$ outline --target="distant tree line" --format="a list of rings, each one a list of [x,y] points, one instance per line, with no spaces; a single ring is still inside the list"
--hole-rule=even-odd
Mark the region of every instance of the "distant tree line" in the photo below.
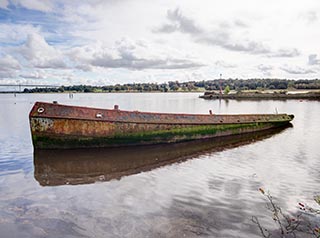
[[[269,79],[214,79],[216,80],[182,82],[174,81],[170,81],[167,83],[156,84],[158,83],[135,83],[119,85],[121,84],[102,86],[79,85],[69,86],[62,86],[55,88],[33,88],[31,89],[25,88],[23,92],[26,93],[49,93],[72,92],[83,92],[87,93],[94,92],[165,92],[190,91],[217,90],[224,89],[240,91],[243,90],[255,90],[278,89],[282,90],[291,89],[320,89],[320,79],[306,80]]]

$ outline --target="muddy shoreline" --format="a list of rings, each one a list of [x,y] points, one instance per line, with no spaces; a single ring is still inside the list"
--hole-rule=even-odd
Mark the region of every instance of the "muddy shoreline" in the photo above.
[[[215,92],[209,92],[209,91],[204,93],[204,95],[199,96],[200,98],[207,99],[226,99],[247,100],[266,100],[270,99],[271,100],[285,100],[289,99],[306,100],[320,100],[320,92],[295,93],[281,92],[272,92],[274,93],[266,92],[242,92],[226,94],[222,94]]]

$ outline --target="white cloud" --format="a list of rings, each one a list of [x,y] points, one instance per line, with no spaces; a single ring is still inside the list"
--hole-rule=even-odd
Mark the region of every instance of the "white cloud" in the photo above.
[[[320,65],[320,59],[317,58],[317,54],[310,54],[308,58],[308,64],[311,65]]]
[[[17,70],[21,68],[19,62],[14,58],[10,55],[6,55],[1,57],[0,58],[0,71],[13,70]]]
[[[28,35],[26,42],[21,46],[16,48],[15,51],[23,57],[28,61],[36,68],[46,68],[61,69],[68,68],[64,60],[63,55],[61,51],[52,46],[50,46],[40,34],[33,33]]]
[[[27,36],[31,34],[39,34],[40,30],[40,28],[31,24],[22,24],[4,23],[0,23],[0,43],[7,43],[11,45],[18,44],[26,40]]]
[[[280,68],[280,69],[290,74],[303,75],[313,74],[317,72],[316,71],[312,69],[303,68],[298,66],[291,66],[285,65],[281,67]]]
[[[31,10],[35,10],[39,11],[48,12],[52,11],[54,7],[54,1],[48,0],[11,0],[11,3],[17,6],[21,6]]]
[[[221,72],[227,77],[260,77],[268,75],[275,77],[319,77],[319,60],[316,54],[309,55],[309,52],[320,52],[320,42],[319,20],[320,4],[319,0],[291,1],[287,0],[279,1],[258,2],[254,0],[236,0],[214,1],[206,0],[200,4],[196,1],[166,0],[147,1],[143,0],[134,1],[96,0],[91,1],[33,0],[16,0],[10,1],[0,0],[0,9],[5,13],[0,20],[0,50],[5,57],[11,57],[19,64],[19,68],[2,71],[1,76],[33,80],[42,80],[48,82],[59,79],[63,82],[121,82],[166,81],[171,78],[185,81],[189,78],[203,80],[218,76]]]
[[[10,55],[1,56],[0,54],[0,77],[3,78],[11,78],[16,76],[16,71],[20,70],[21,68],[21,67],[18,61]]]
[[[133,70],[156,69],[176,69],[195,68],[204,66],[204,64],[187,57],[177,56],[173,57],[170,53],[172,52],[157,50],[155,45],[150,45],[150,43],[138,41],[131,41],[126,39],[122,39],[114,44],[111,48],[103,44],[99,44],[94,47],[78,47],[71,50],[68,55],[72,59],[76,62],[79,62],[77,67],[86,70],[91,70],[91,66],[107,68],[124,68]]]
[[[308,23],[311,24],[316,22],[317,20],[318,22],[318,14],[317,12],[313,10],[308,10],[310,11],[305,12],[300,15],[300,17]]]
[[[271,76],[272,74],[272,70],[275,68],[273,67],[274,66],[261,64],[257,66],[257,69],[262,72],[265,76]]]
[[[184,32],[182,33],[197,34],[202,33],[203,31],[200,27],[196,25],[193,19],[187,17],[182,14],[180,9],[176,8],[175,10],[168,10],[167,13],[167,18],[170,22],[169,24],[165,24],[160,27],[159,29],[155,29],[155,32],[159,32],[170,33],[177,31]]]
[[[209,45],[215,45],[231,51],[235,51],[248,53],[253,54],[267,54],[271,52],[268,46],[261,42],[256,42],[248,39],[244,39],[240,41],[236,39],[233,39],[231,35],[229,35],[229,33],[222,31],[216,31],[212,33],[198,39],[197,41],[200,42],[205,43]]]
[[[9,4],[8,0],[0,0],[0,8],[7,9],[7,7]]]
[[[270,54],[269,57],[296,57],[301,55],[300,51],[298,49],[294,48],[292,49],[280,49],[276,52]]]
[[[269,71],[273,69],[274,67],[270,65],[265,65],[261,64],[257,66],[258,69],[262,71]]]
[[[20,74],[19,73],[19,77],[26,79],[44,79],[48,78],[48,74],[46,72],[37,70],[38,71],[27,72]]]
[[[235,64],[228,63],[222,60],[219,60],[215,62],[215,64],[217,67],[228,68],[234,68],[238,66]]]
[[[206,30],[198,25],[194,20],[189,17],[183,15],[180,9],[176,8],[175,10],[169,10],[167,13],[167,19],[169,22],[153,30],[154,33],[171,33],[178,32],[188,34],[194,42],[207,44],[209,45],[222,47],[227,50],[252,54],[260,54],[272,57],[295,57],[300,55],[300,52],[296,49],[284,49],[272,50],[271,47],[266,44],[262,41],[253,40],[248,38],[242,31],[238,35],[233,32],[245,30],[247,31],[248,25],[243,23],[242,21],[236,20],[230,23],[225,21],[220,22],[214,26],[213,30]]]

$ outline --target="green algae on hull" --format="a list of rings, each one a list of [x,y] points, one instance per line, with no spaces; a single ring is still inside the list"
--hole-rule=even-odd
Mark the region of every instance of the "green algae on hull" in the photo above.
[[[51,136],[43,135],[33,136],[33,141],[37,146],[37,148],[49,149],[58,148],[63,148],[104,147],[130,146],[139,145],[170,143],[200,139],[215,138],[215,137],[235,135],[251,133],[272,128],[279,127],[286,125],[287,123],[282,122],[274,123],[261,123],[239,124],[213,125],[193,126],[191,127],[177,128],[169,130],[143,132],[127,134],[128,135],[118,134],[112,137],[87,137],[65,136]]]

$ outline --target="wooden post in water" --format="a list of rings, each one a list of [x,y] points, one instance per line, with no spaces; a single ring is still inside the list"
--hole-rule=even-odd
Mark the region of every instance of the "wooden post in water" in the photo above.
[[[220,99],[222,96],[222,88],[221,84],[222,74],[220,73],[219,85],[220,91]]]

